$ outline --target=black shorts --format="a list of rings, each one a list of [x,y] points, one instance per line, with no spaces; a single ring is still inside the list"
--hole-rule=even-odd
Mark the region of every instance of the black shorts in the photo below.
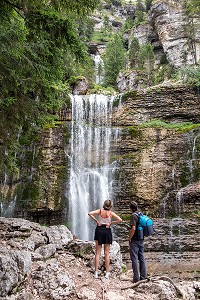
[[[102,226],[97,226],[95,230],[95,233],[94,240],[97,240],[99,245],[106,244],[112,244],[112,235],[111,228],[107,228],[106,225],[100,225]]]

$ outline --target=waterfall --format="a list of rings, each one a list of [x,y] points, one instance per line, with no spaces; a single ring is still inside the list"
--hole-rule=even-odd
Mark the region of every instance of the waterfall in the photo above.
[[[183,224],[185,223],[185,220],[179,217],[180,218],[175,218],[171,220],[170,219],[169,226],[169,236],[168,238],[169,252],[179,252],[179,254],[182,250],[182,245],[181,241],[182,233]]]
[[[102,60],[100,55],[98,54],[94,55],[92,55],[93,61],[94,59],[95,67],[95,80],[96,84],[101,84],[103,83],[104,75],[104,65],[103,60]]]
[[[198,153],[197,146],[199,142],[199,136],[200,138],[199,130],[197,131],[192,130],[188,135],[188,161],[189,177],[189,183],[192,183],[195,179],[195,171],[198,167],[198,158],[197,151]]]
[[[178,191],[176,195],[176,212],[179,217],[183,209],[183,204],[184,200],[183,195],[183,190],[185,189],[182,189]]]
[[[69,156],[70,162],[69,197],[69,210],[68,225],[73,233],[83,240],[93,240],[94,230],[94,222],[88,218],[88,212],[102,207],[104,200],[112,197],[112,183],[115,166],[115,162],[110,163],[110,149],[114,144],[120,130],[111,128],[110,114],[112,110],[114,96],[94,95],[82,96],[77,95],[71,96],[72,108],[71,141],[71,147]]]
[[[14,199],[12,199],[6,203],[1,202],[1,206],[0,215],[1,217],[5,217],[10,218],[14,216],[14,214],[16,207],[16,196],[14,196]]]

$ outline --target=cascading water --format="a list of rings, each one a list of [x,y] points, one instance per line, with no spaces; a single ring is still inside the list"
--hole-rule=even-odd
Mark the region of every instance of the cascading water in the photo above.
[[[100,55],[96,54],[98,55],[92,55],[93,61],[94,59],[95,67],[95,80],[96,84],[101,84],[103,83],[104,75],[104,64],[103,60],[102,60]]]
[[[119,130],[110,127],[111,123],[110,116],[112,109],[114,97],[110,96],[92,94],[87,96],[78,96],[80,95],[71,96],[72,108],[71,142],[70,159],[69,215],[68,220],[71,231],[80,238],[84,240],[89,240],[93,239],[94,229],[94,222],[89,221],[88,212],[103,206],[103,202],[108,198],[112,198],[112,183],[115,167],[115,163],[110,163],[110,153],[111,143],[113,145],[117,138]]]

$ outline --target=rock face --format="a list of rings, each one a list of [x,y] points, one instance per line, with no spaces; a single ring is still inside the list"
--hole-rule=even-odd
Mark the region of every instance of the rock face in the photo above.
[[[9,293],[17,286],[18,286],[19,282],[22,282],[25,276],[30,271],[31,265],[31,256],[29,252],[25,251],[13,251],[11,250],[8,255],[7,251],[5,252],[2,251],[0,255],[1,273],[0,279],[1,281],[0,290],[0,294],[1,296],[5,296]]]
[[[182,85],[168,86],[161,85],[141,91],[134,91],[123,95],[120,107],[115,106],[112,118],[112,125],[120,127],[120,136],[112,148],[111,159],[117,160],[116,178],[113,183],[114,197],[117,209],[125,214],[129,213],[128,202],[132,199],[137,200],[143,209],[156,215],[164,217],[177,215],[179,209],[177,204],[180,203],[181,213],[191,213],[199,208],[199,197],[197,192],[194,197],[194,191],[189,189],[188,195],[183,191],[183,201],[179,199],[183,189],[192,184],[199,181],[199,128],[188,127],[183,129],[176,127],[176,123],[189,122],[199,123],[200,119],[199,92]],[[65,196],[67,177],[67,158],[64,152],[65,138],[68,143],[70,135],[67,128],[62,125],[60,127],[49,129],[42,134],[40,147],[34,156],[40,158],[39,168],[34,169],[34,176],[30,177],[27,187],[15,202],[10,202],[6,216],[21,216],[44,223],[56,224],[64,219],[67,204]],[[149,122],[153,119],[174,123],[174,128],[150,125],[145,127],[139,126],[144,122]],[[10,189],[14,189],[14,186],[10,185]]]
[[[187,121],[200,122],[198,94],[191,90],[187,90],[181,86],[178,88],[170,87],[164,92],[165,87],[157,87],[155,95],[153,91],[127,93],[122,100],[123,105],[118,108],[113,115],[113,123],[118,126],[122,126],[121,133],[115,150],[118,154],[118,167],[116,173],[116,180],[114,188],[116,197],[117,208],[125,213],[129,211],[128,205],[129,201],[134,200],[138,202],[143,209],[163,217],[178,215],[180,213],[191,213],[198,209],[200,200],[198,194],[199,170],[199,139],[200,135],[199,128],[182,128],[176,127],[176,123]],[[139,125],[145,122],[149,122],[153,119],[165,120],[173,122],[173,127],[167,127],[160,125],[154,127],[153,124],[145,127]],[[190,197],[185,191],[192,192]],[[192,190],[191,183],[195,183]]]
[[[177,271],[175,281],[162,273],[162,267],[157,273],[148,266],[151,273],[149,280],[145,280],[134,286],[132,282],[132,270],[127,270],[122,273],[122,266],[125,267],[122,263],[120,245],[114,240],[110,253],[111,261],[111,278],[106,280],[104,277],[104,256],[102,252],[99,274],[99,279],[95,280],[93,276],[94,264],[94,242],[84,242],[80,240],[73,239],[72,235],[66,227],[62,226],[44,227],[36,223],[20,219],[12,219],[0,218],[0,260],[1,264],[0,273],[0,296],[2,300],[35,300],[33,299],[45,300],[49,299],[56,300],[74,299],[101,300],[103,290],[103,298],[110,300],[116,299],[125,300],[134,298],[140,300],[144,299],[149,300],[155,299],[178,300],[181,294],[183,300],[195,300],[195,296],[198,292],[200,287],[198,281],[180,281],[178,277],[180,273],[180,267]]]
[[[75,84],[74,85],[73,90],[73,94],[76,95],[85,95],[87,93],[88,87],[89,86],[88,83],[87,79],[83,77],[84,78],[79,78],[77,79]]]
[[[196,16],[192,18],[185,13],[183,1],[178,1],[169,0],[165,1],[158,1],[154,4],[152,6],[148,14],[148,20],[145,24],[141,24],[131,29],[130,34],[126,34],[124,37],[128,42],[129,48],[133,37],[137,38],[141,46],[149,42],[153,46],[154,56],[155,58],[154,67],[162,71],[163,65],[163,60],[173,67],[178,68],[197,64],[200,58],[200,18]],[[117,81],[117,85],[120,92],[124,93],[133,89],[140,90],[149,85],[147,78],[147,75],[143,74],[139,71],[132,70],[128,67],[128,71],[120,72]]]
[[[193,190],[188,189],[188,194],[182,192],[182,187],[189,185],[191,180],[195,181],[199,180],[199,157],[193,162],[193,148],[188,145],[194,143],[194,139],[199,136],[199,129],[190,133],[185,133],[178,136],[171,130],[159,129],[147,129],[145,130],[136,130],[133,132],[139,136],[131,140],[130,135],[124,133],[121,137],[123,141],[123,145],[120,149],[119,160],[116,174],[115,191],[117,206],[120,211],[128,212],[128,205],[129,201],[134,200],[139,202],[141,207],[147,211],[159,215],[163,217],[177,215],[179,212],[188,214],[198,209],[200,203],[198,193],[197,187]],[[193,164],[192,168],[189,167]]]
[[[169,87],[165,84],[145,89],[142,91],[132,91],[127,93],[122,96],[122,101],[123,105],[113,115],[113,123],[119,126],[138,125],[144,122],[149,121],[152,119],[160,119],[172,122],[191,122],[198,123],[200,120],[200,109],[199,96],[198,91],[193,88],[188,87],[183,85],[174,85],[169,82]]]
[[[157,34],[169,62],[176,67],[179,67],[184,65],[195,64],[199,60],[200,56],[200,33],[199,29],[200,21],[198,18],[194,19],[194,28],[189,29],[191,20],[189,18],[184,12],[183,7],[183,3],[181,0],[180,2],[168,0],[169,1],[160,1],[152,6],[150,14],[150,22],[152,26]],[[193,43],[194,43],[194,50],[189,39],[189,34],[192,34],[187,30],[194,31],[195,35]]]
[[[24,150],[26,153],[20,158],[22,167],[20,176],[20,179],[14,182],[6,181],[0,186],[2,198],[1,212],[1,216],[12,217],[10,216],[24,217],[44,223],[49,222],[56,223],[58,219],[62,220],[63,216],[63,209],[65,206],[65,199],[64,195],[67,172],[67,161],[64,150],[65,142],[67,142],[68,130],[62,122],[56,127],[44,129],[40,136],[40,141],[35,144],[32,148]]]
[[[74,268],[74,273],[82,272],[76,268],[76,259],[78,263],[80,259],[74,257],[73,253],[80,257],[84,257],[93,268],[94,243],[75,240],[68,228],[62,225],[56,226],[44,227],[38,224],[22,219],[16,219],[0,218],[0,261],[1,265],[0,272],[0,295],[1,299],[37,299],[57,299],[59,300],[68,298],[68,296],[74,294],[75,288],[75,283],[70,273],[71,267]],[[111,249],[111,270],[117,274],[121,271],[122,261],[119,245],[115,241]],[[68,253],[65,253],[64,249],[67,249]]]

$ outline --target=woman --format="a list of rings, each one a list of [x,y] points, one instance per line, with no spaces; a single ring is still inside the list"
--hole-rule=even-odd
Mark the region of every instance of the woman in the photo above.
[[[110,226],[113,224],[116,224],[122,221],[122,220],[119,216],[112,212],[111,213],[112,204],[111,200],[106,200],[103,205],[103,209],[98,209],[94,211],[89,212],[88,214],[97,224],[97,228],[96,226],[94,240],[96,240],[96,244],[95,265],[95,272],[94,277],[98,279],[98,270],[100,257],[101,255],[102,245],[104,245],[105,264],[106,272],[105,278],[107,278],[108,279],[110,274],[109,270],[110,264],[110,257],[109,253],[110,249],[110,244],[112,244],[112,234]],[[95,215],[98,215],[98,218],[95,218]],[[111,220],[114,219],[113,221]]]

